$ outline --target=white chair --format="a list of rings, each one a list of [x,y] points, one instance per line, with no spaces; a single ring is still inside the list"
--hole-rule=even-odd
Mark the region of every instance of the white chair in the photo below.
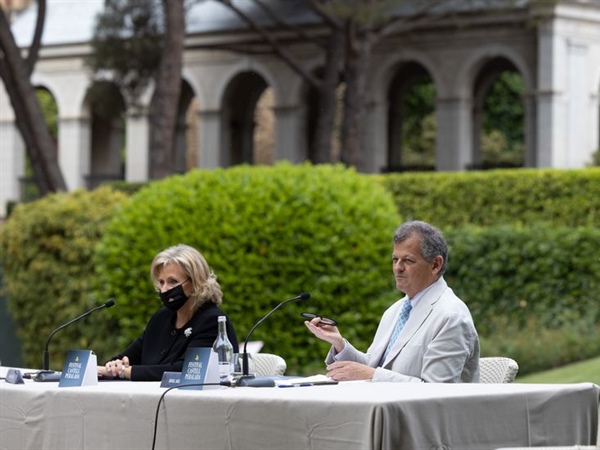
[[[518,372],[519,368],[518,364],[513,359],[505,357],[484,357],[480,359],[480,383],[511,383],[515,378]]]
[[[253,373],[259,376],[275,376],[284,375],[287,365],[284,359],[278,355],[266,353],[249,353],[249,373]]]

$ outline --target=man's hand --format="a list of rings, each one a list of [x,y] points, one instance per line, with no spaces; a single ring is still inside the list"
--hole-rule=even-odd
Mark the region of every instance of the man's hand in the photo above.
[[[310,321],[306,321],[304,322],[307,328],[317,337],[331,344],[335,349],[338,353],[343,350],[345,344],[342,336],[339,332],[336,326],[330,325],[326,325],[322,323],[320,317],[316,317]]]
[[[337,361],[327,366],[327,376],[337,381],[362,380],[371,380],[376,369],[366,365],[350,361]]]

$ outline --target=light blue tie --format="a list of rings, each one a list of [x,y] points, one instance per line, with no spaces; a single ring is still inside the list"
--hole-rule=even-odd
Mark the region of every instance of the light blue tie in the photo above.
[[[384,360],[390,351],[407,321],[412,307],[410,300],[406,299],[401,309],[398,319],[396,323],[384,355]]]

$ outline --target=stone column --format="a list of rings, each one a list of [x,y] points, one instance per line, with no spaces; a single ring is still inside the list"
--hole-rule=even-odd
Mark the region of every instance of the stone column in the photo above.
[[[538,120],[536,134],[537,145],[536,154],[536,166],[540,168],[549,167],[565,167],[564,152],[566,141],[566,123],[567,115],[566,100],[564,95],[565,81],[565,71],[556,66],[565,63],[566,47],[563,37],[554,34],[552,27],[547,24],[540,28],[538,39],[538,85],[537,104]]]
[[[21,192],[20,179],[25,175],[25,147],[15,123],[11,120],[4,120],[3,117],[0,121],[0,221],[6,217],[8,202],[17,202],[21,200]]]
[[[593,157],[593,153],[600,151],[600,138],[599,134],[600,118],[600,96],[596,93],[590,96],[590,114],[591,112],[590,123],[593,125],[589,127],[590,139],[590,144],[592,149],[592,155],[589,156],[587,162],[591,162]]]
[[[591,116],[588,87],[590,85],[589,76],[593,69],[589,61],[589,47],[570,38],[567,48],[567,58],[566,70],[568,70],[568,112],[567,127],[568,131],[564,159],[566,168],[583,168],[590,153],[595,149],[590,138],[590,129],[599,126],[589,120]]]
[[[143,107],[130,108],[127,113],[126,136],[126,157],[125,180],[131,182],[141,182],[148,181],[149,177],[149,136],[150,130],[148,109]]]
[[[287,160],[293,163],[298,163],[306,160],[306,142],[305,135],[302,131],[302,119],[301,108],[298,106],[278,106],[273,108],[275,117],[275,125],[274,129],[275,135],[274,156],[273,161],[283,160]]]
[[[58,142],[58,158],[60,167],[68,190],[73,190],[79,188],[87,188],[86,178],[90,173],[91,137],[90,123],[89,118],[81,117],[62,117],[59,119]]]
[[[199,112],[199,128],[200,128],[197,152],[197,160],[199,168],[214,168],[226,165],[226,161],[223,161],[223,153],[229,155],[229,152],[224,152],[222,140],[223,138],[222,133],[221,114],[221,110],[204,110]]]
[[[464,170],[473,162],[472,126],[472,100],[465,98],[446,98],[437,100],[436,107],[437,130],[436,147],[436,170],[441,171],[457,171]]]
[[[387,105],[383,102],[375,102],[367,105],[366,119],[363,142],[364,144],[364,172],[369,173],[378,173],[388,166],[388,159],[387,154],[389,150],[388,131],[389,126],[387,116]]]
[[[529,167],[534,168],[537,164],[536,158],[537,140],[536,126],[537,120],[537,111],[535,95],[529,94],[525,94],[523,97],[524,111],[524,137],[525,141],[524,146],[524,167]]]

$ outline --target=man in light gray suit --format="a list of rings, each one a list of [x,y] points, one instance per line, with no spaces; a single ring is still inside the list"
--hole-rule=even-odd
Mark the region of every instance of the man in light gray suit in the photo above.
[[[416,382],[479,382],[479,338],[468,307],[453,292],[442,277],[447,266],[448,250],[446,242],[439,230],[427,223],[419,221],[411,221],[400,226],[395,233],[392,263],[397,289],[407,295],[395,303],[384,312],[373,341],[366,353],[359,351],[343,338],[336,326],[323,324],[319,317],[305,322],[310,331],[319,338],[333,345],[326,358],[328,376],[338,381],[353,380]]]

